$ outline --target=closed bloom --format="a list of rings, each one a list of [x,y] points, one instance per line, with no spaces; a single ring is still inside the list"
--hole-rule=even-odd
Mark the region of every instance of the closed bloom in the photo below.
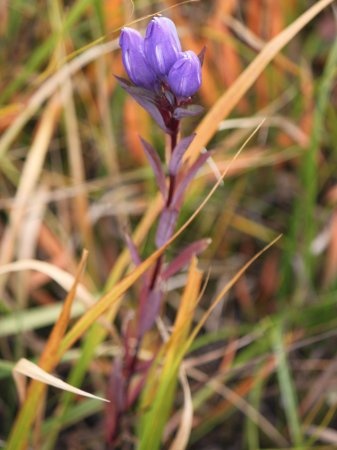
[[[150,89],[156,81],[156,76],[149,66],[148,62],[146,60],[144,52],[144,39],[140,34],[140,33],[133,29],[125,27],[122,30],[119,41],[122,52],[122,58],[124,66],[130,78],[135,85]]]
[[[144,46],[146,58],[151,68],[158,77],[166,76],[177,59],[181,50],[181,46],[175,25],[170,19],[163,17],[154,17],[147,27]]]
[[[173,93],[178,97],[189,97],[195,94],[200,87],[201,83],[201,64],[197,55],[192,51],[179,52],[179,56],[169,72],[168,77],[168,83]]]

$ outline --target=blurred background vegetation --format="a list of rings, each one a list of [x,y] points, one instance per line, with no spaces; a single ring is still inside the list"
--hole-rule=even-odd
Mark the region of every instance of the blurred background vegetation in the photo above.
[[[205,166],[189,191],[180,220],[180,226],[191,216],[224,170],[230,166],[224,181],[193,223],[167,249],[170,259],[192,240],[210,237],[213,242],[199,258],[198,267],[205,272],[205,289],[193,315],[191,327],[197,324],[216,296],[248,260],[282,232],[283,237],[239,278],[232,289],[223,296],[198,334],[183,362],[193,402],[193,420],[188,430],[188,444],[175,448],[218,449],[337,448],[337,326],[337,146],[336,33],[337,7],[333,2],[291,40],[244,95],[239,94],[232,114],[217,124],[217,130],[206,148],[213,151],[213,163]],[[269,42],[316,2],[305,0],[201,0],[196,2],[131,0],[3,0],[0,4],[0,442],[4,449],[20,405],[11,373],[16,361],[23,357],[37,362],[71,284],[67,276],[75,274],[83,248],[90,250],[87,265],[81,281],[93,302],[125,276],[129,264],[123,236],[125,228],[132,233],[147,216],[149,224],[137,238],[143,258],[153,254],[156,185],[140,145],[139,134],[150,142],[164,155],[164,136],[147,114],[117,85],[114,75],[125,76],[118,48],[119,29],[126,25],[144,30],[151,14],[161,12],[175,20],[184,48],[198,52],[206,45],[202,87],[196,100],[208,111]],[[50,388],[33,433],[34,449],[104,449],[104,403],[75,396]],[[120,350],[120,324],[137,300],[137,282],[102,326],[106,333],[94,344],[87,338],[67,351],[54,372],[70,383],[102,396],[106,394],[113,356]],[[186,271],[170,280],[162,321],[169,330],[179,309],[186,276]],[[172,395],[173,408],[165,424],[161,447],[169,449],[187,403],[180,386]],[[139,408],[120,448],[137,448],[137,421],[143,410]],[[143,350],[154,354],[161,346],[158,332],[153,331]],[[234,161],[233,156],[264,117],[266,121]],[[190,134],[201,118],[184,120],[182,134]],[[72,320],[84,313],[82,304],[75,300]],[[89,341],[90,352],[83,350]]]

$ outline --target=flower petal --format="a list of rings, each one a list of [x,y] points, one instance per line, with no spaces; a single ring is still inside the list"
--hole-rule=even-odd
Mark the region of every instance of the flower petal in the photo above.
[[[201,64],[199,59],[193,51],[187,51],[179,53],[179,57],[171,69],[168,75],[168,82],[171,89],[177,97],[189,97],[195,94],[201,85]]]
[[[181,46],[175,25],[170,19],[163,17],[154,17],[149,24],[146,31],[144,47],[146,59],[154,72],[160,77],[167,75],[169,71],[177,59],[179,54],[181,51]]]
[[[126,27],[122,29],[119,42],[122,52],[122,57],[123,63],[128,75],[135,85],[147,88],[152,88],[156,80],[156,76],[146,61],[144,53],[144,38],[135,30]]]

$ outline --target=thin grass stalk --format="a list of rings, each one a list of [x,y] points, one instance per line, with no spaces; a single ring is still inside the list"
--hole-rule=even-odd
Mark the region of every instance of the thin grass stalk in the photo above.
[[[336,39],[329,53],[326,65],[318,86],[317,97],[315,104],[312,133],[310,137],[310,144],[308,149],[304,155],[301,173],[302,171],[303,194],[298,206],[300,211],[300,220],[298,223],[299,229],[296,231],[301,233],[301,239],[303,239],[303,252],[306,275],[308,281],[312,285],[315,266],[315,260],[312,251],[312,242],[315,236],[317,229],[316,221],[314,220],[316,203],[318,194],[318,169],[320,148],[325,134],[324,125],[327,109],[330,103],[332,89],[333,91],[337,70],[337,41]]]
[[[296,448],[302,448],[304,442],[300,418],[298,412],[298,402],[295,387],[290,369],[285,348],[282,328],[282,323],[278,321],[274,321],[271,333],[271,339],[277,364],[277,374],[286,417],[293,443]]]

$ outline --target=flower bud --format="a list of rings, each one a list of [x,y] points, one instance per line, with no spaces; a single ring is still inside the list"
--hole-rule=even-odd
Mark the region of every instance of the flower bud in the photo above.
[[[172,67],[168,75],[168,83],[173,93],[178,97],[189,97],[195,94],[201,85],[201,64],[199,59],[193,51],[187,51],[183,52],[180,52],[179,57]]]
[[[122,29],[119,42],[122,52],[122,60],[129,77],[135,85],[146,88],[152,88],[154,83],[156,80],[156,76],[149,66],[145,58],[144,51],[144,38],[135,30],[126,27]]]
[[[170,19],[163,17],[154,17],[147,27],[144,46],[146,58],[155,74],[160,77],[166,76],[177,59],[179,54],[181,51],[181,46],[175,25]]]

